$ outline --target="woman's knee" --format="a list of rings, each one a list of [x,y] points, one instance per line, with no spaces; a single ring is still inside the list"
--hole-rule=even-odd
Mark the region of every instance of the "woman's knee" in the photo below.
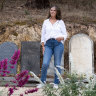
[[[48,63],[43,63],[42,68],[47,69],[48,67]]]

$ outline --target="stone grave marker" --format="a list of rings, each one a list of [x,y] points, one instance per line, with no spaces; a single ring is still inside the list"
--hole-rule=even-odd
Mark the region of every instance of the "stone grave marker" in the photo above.
[[[8,58],[8,67],[8,71],[10,71],[10,74],[16,74],[17,66],[17,64],[15,64],[14,69],[12,69],[9,67],[11,64],[9,62],[11,59],[11,58],[16,50],[18,49],[16,44],[12,42],[5,42],[1,44],[0,45],[0,61],[5,59]]]
[[[72,37],[69,43],[69,64],[70,68],[69,69],[71,73],[76,72],[76,73],[81,75],[82,74],[89,75],[87,74],[92,75],[93,72],[94,74],[94,62],[93,47],[93,42],[88,35],[84,34],[80,33],[82,34],[77,34]]]
[[[33,72],[37,75],[41,74],[40,73],[40,42],[30,41],[25,41],[21,42],[21,70],[28,70]]]

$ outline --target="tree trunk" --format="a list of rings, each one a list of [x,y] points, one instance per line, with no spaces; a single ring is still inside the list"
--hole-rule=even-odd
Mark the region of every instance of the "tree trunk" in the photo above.
[[[43,8],[47,8],[51,5],[50,4],[49,0],[27,0],[25,6],[29,8],[38,8],[39,9]]]

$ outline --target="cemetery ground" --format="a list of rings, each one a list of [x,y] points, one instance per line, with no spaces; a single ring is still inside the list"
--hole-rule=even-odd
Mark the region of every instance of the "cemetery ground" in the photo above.
[[[32,89],[36,87],[22,87],[22,88],[16,87],[20,89],[14,92],[13,95],[10,96],[19,96],[20,94],[23,94],[25,90]],[[34,92],[34,93],[24,94],[24,96],[45,96],[42,94],[42,89],[39,89],[37,92]],[[7,96],[7,94],[6,93],[8,92],[8,88],[5,88],[5,87],[0,87],[0,91],[2,91],[4,93],[1,95],[0,96]],[[3,90],[3,91],[2,90]]]

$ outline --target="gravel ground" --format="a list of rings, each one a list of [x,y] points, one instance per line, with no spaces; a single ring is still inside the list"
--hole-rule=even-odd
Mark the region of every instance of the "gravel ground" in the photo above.
[[[20,96],[20,94],[23,94],[23,96],[44,96],[42,90],[43,89],[39,89],[37,92],[26,94],[28,95],[24,94],[25,89],[26,90],[36,88],[34,87],[24,87],[22,88],[17,88],[20,90],[17,90],[13,93],[14,94],[10,96]],[[6,92],[7,93],[8,92],[8,88],[2,87],[0,87],[0,96],[7,96]],[[2,90],[2,94],[1,92]]]

